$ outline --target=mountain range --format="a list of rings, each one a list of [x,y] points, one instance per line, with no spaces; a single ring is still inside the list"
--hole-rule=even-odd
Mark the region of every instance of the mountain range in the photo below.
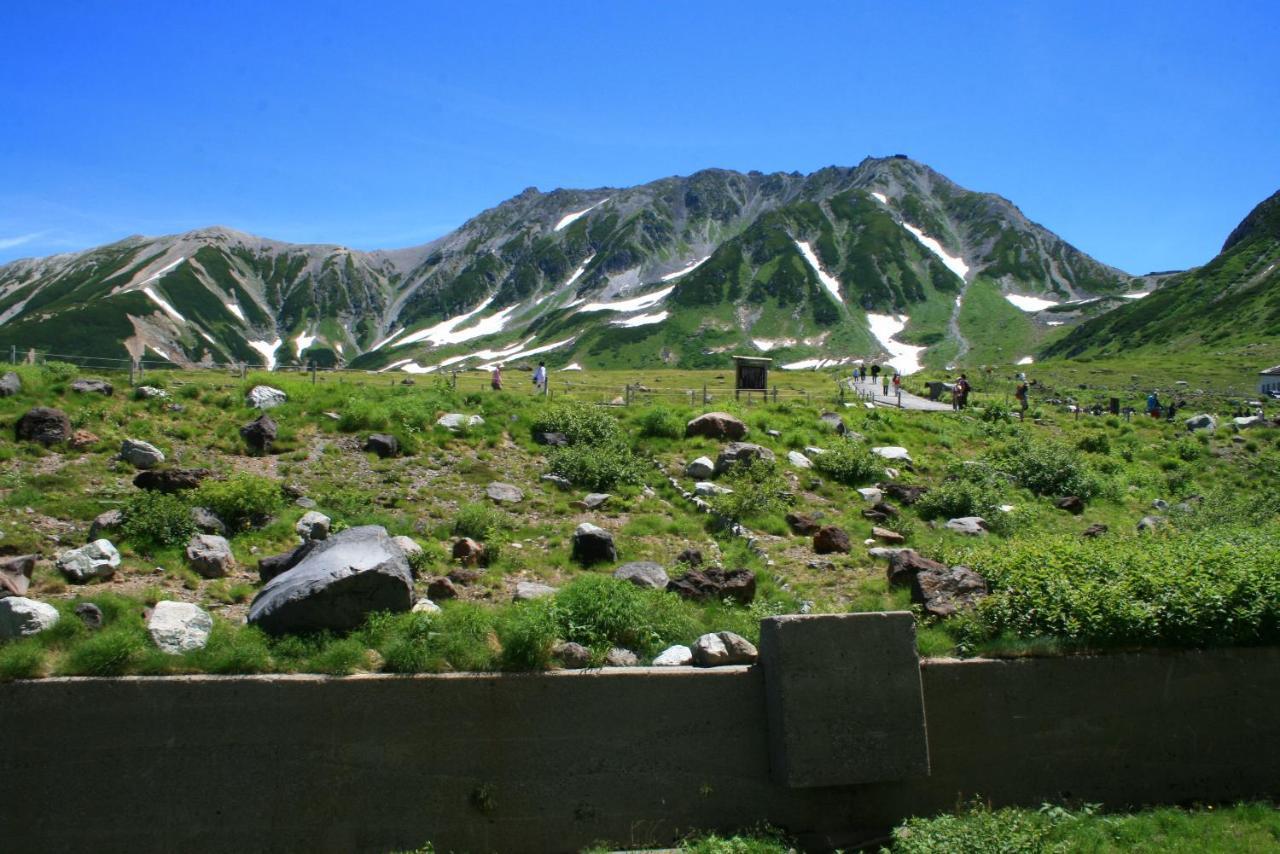
[[[1131,275],[1096,261],[1025,216],[1004,197],[966,190],[925,165],[897,154],[806,174],[708,170],[627,188],[526,190],[427,245],[365,253],[340,246],[287,244],[217,226],[159,239],[138,236],[86,251],[0,265],[0,345],[84,357],[158,360],[179,365],[243,362],[274,367],[310,363],[417,373],[543,358],[554,367],[722,367],[737,353],[767,355],[783,366],[806,367],[861,359],[890,361],[899,368],[1024,361],[1040,351],[1063,353],[1095,348],[1115,318],[1137,318],[1204,273]],[[1256,232],[1274,229],[1274,210],[1227,242],[1232,258],[1255,252]]]

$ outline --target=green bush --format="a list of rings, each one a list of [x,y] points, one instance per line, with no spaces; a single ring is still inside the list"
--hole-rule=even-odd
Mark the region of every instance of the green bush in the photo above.
[[[731,494],[715,495],[709,500],[716,513],[734,521],[756,519],[781,513],[790,505],[792,497],[788,491],[790,487],[779,473],[775,462],[756,459],[750,459],[733,466],[721,480],[721,484],[733,490]]]
[[[184,545],[197,530],[192,518],[190,505],[180,496],[145,490],[134,495],[122,510],[124,520],[121,529],[122,537],[137,547],[144,549],[159,547],[175,547]]]
[[[968,480],[956,478],[950,478],[926,493],[915,506],[923,520],[942,518],[946,519],[970,516],[979,516],[985,519],[989,526],[998,525],[1006,514],[998,508],[1003,504],[1000,492],[994,482],[987,480]]]
[[[684,436],[685,421],[678,413],[668,408],[660,406],[654,406],[639,415],[636,422],[641,436],[661,438],[680,438]]]
[[[1097,477],[1075,450],[1053,441],[1024,439],[988,454],[985,459],[994,469],[1008,475],[1020,485],[1038,495],[1058,496],[1075,495],[1086,499],[1096,494],[1100,487]]]
[[[600,446],[621,443],[625,437],[617,420],[607,411],[599,407],[578,401],[561,401],[548,406],[533,421],[532,432],[558,432],[564,434],[571,445],[585,445]]]
[[[284,501],[278,481],[268,478],[241,472],[232,475],[224,480],[207,480],[196,490],[195,502],[212,510],[233,531],[263,524],[284,507]]]
[[[126,674],[141,659],[147,648],[147,640],[139,618],[110,625],[71,648],[60,669],[64,675],[92,676],[114,676]]]
[[[1081,451],[1103,455],[1109,454],[1111,449],[1110,440],[1106,433],[1098,432],[1081,438],[1076,445],[1077,449]]]
[[[49,361],[41,365],[41,371],[48,383],[66,382],[80,375],[81,369],[73,364],[60,361]]]
[[[912,818],[893,831],[892,854],[1016,854],[1055,854],[1069,850],[1064,845],[1052,842],[1053,819],[1046,814],[1019,809],[1009,808],[994,811],[979,802],[975,802],[960,814],[945,814],[930,818]]]
[[[851,441],[843,441],[813,458],[813,467],[818,471],[847,486],[861,486],[875,481],[882,477],[884,472],[883,460],[874,454],[863,444]]]
[[[575,485],[595,490],[607,490],[623,484],[635,484],[643,481],[645,466],[632,452],[628,446],[619,442],[602,444],[581,443],[551,448],[548,454],[549,469],[551,473],[565,477]]]

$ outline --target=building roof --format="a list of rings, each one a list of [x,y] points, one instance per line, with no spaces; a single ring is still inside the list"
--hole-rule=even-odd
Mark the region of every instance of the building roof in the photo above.
[[[1276,366],[1259,372],[1259,376],[1280,376],[1280,366]]]

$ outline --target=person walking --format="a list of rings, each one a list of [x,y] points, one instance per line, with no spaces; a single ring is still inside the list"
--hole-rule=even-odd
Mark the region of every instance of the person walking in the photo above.
[[[867,370],[865,363],[858,366],[858,375],[860,383],[865,383],[866,378]]]
[[[891,380],[888,370],[886,369],[883,373],[883,382],[882,391],[884,396],[888,398]]]
[[[1020,416],[1025,419],[1025,414],[1028,408],[1028,395],[1029,389],[1027,381],[1021,381],[1015,389],[1015,398],[1018,402],[1020,409]]]
[[[901,374],[895,370],[892,380],[893,389],[896,396],[901,396]]]
[[[501,370],[502,366],[499,362],[494,368],[491,375],[491,386],[494,391],[502,391],[502,381]]]
[[[1161,406],[1158,396],[1158,392],[1152,391],[1147,399],[1146,406],[1148,415],[1153,418],[1160,418]]]
[[[533,374],[533,383],[537,391],[541,392],[545,392],[547,377],[547,373],[544,361],[540,361]]]
[[[962,373],[957,381],[956,388],[958,395],[958,408],[963,409],[967,408],[968,396],[971,389],[966,374]]]
[[[872,378],[872,383],[873,385],[877,383],[881,370],[879,364],[873,364],[870,370]]]

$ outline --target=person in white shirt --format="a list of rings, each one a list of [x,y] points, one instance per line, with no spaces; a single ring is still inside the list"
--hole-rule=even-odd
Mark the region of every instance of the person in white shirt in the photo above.
[[[538,366],[533,374],[533,383],[536,389],[540,391],[544,390],[547,382],[547,373],[545,363],[540,361]]]

